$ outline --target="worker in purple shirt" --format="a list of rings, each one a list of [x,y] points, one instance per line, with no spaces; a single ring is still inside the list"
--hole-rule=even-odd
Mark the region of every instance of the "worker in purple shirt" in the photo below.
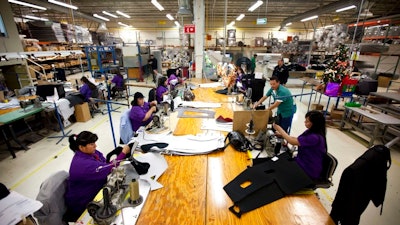
[[[316,180],[322,177],[323,159],[327,152],[326,133],[326,127],[325,118],[321,112],[317,111],[308,111],[305,116],[305,125],[307,129],[301,135],[297,137],[289,136],[283,128],[276,124],[273,124],[273,128],[289,143],[292,145],[298,145],[298,153],[295,159],[297,163],[305,172],[311,179]]]
[[[124,89],[123,85],[124,87],[124,80],[122,75],[118,72],[114,75],[114,76],[112,80],[111,81],[114,85],[111,90],[111,97],[115,97],[115,93],[118,91],[122,91]]]
[[[163,96],[168,94],[168,86],[167,88],[168,82],[167,77],[163,77],[165,76],[161,77],[160,76],[158,83],[159,84],[156,90],[156,98],[158,103],[162,103],[163,99]]]
[[[140,126],[145,126],[149,124],[152,120],[153,116],[152,114],[157,111],[156,104],[157,106],[157,101],[147,102],[144,101],[144,97],[142,93],[138,92],[137,91],[134,95],[134,99],[132,102],[132,107],[129,116],[132,125],[132,129],[135,133],[138,130]]]
[[[68,210],[63,218],[69,222],[76,221],[86,208],[88,203],[93,200],[96,195],[107,182],[107,177],[116,165],[112,163],[107,163],[105,158],[101,152],[96,149],[96,141],[99,139],[97,135],[88,131],[83,131],[77,135],[71,135],[69,138],[69,146],[71,150],[75,152],[75,153],[70,166],[67,191],[65,194],[65,202]],[[131,150],[129,146],[126,145],[122,147],[122,152],[117,156],[116,160],[120,160],[126,158],[126,154],[130,154]]]
[[[94,96],[95,92],[97,92],[97,88],[96,85],[89,81],[88,78],[83,76],[81,79],[81,81],[83,84],[81,88],[79,89],[80,93],[84,96],[84,101],[89,102],[89,99],[93,97],[95,98],[97,96]]]

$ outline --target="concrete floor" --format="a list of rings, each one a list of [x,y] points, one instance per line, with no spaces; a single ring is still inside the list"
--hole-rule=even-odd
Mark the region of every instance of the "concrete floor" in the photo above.
[[[30,149],[26,151],[21,150],[16,152],[17,158],[12,159],[8,151],[3,147],[0,152],[0,182],[4,183],[7,187],[28,197],[35,198],[38,193],[40,185],[50,174],[60,170],[69,170],[69,165],[73,156],[73,152],[68,148],[68,138],[64,138],[59,144],[55,144],[60,138],[45,138],[40,141],[30,145]],[[318,193],[320,200],[329,213],[331,209],[331,204],[335,196],[339,183],[340,177],[344,169],[356,160],[367,148],[367,142],[348,132],[343,132],[333,126],[329,126],[327,134],[329,152],[331,153],[338,159],[339,163],[333,178],[334,186],[328,189],[318,189]],[[374,225],[378,224],[387,225],[392,225],[399,224],[398,219],[400,216],[400,197],[399,193],[400,187],[400,151],[398,145],[391,148],[392,161],[392,165],[388,173],[388,182],[385,200],[383,210],[383,214],[379,215],[381,207],[377,208],[371,203],[362,215],[360,225]],[[110,123],[110,119],[108,115],[96,114],[94,118],[84,123],[74,123],[65,129],[65,132],[71,131],[71,134],[77,134],[84,130],[88,130],[97,134],[99,137],[97,144],[99,150],[106,154],[114,148]],[[307,110],[307,106],[309,97],[304,97],[301,103],[297,98],[297,103],[298,109],[293,121],[292,135],[296,136],[302,133],[305,129],[304,122],[304,116]],[[124,106],[119,109],[119,112],[112,112],[111,115],[116,140],[119,140],[119,123],[121,112],[128,108]],[[293,94],[300,93],[301,89],[296,85],[289,84],[298,84],[297,81],[290,79],[288,84]],[[131,94],[137,91],[141,91],[146,97],[149,89],[143,88],[135,88],[130,90]],[[52,132],[48,136],[58,136],[63,134],[61,132]],[[323,97],[320,102],[325,105],[327,100]],[[344,104],[341,100],[338,104]],[[266,89],[270,87],[267,83]]]

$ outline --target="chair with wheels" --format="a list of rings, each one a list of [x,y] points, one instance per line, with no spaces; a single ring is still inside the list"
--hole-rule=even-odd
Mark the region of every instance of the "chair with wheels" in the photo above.
[[[314,180],[315,185],[314,187],[315,189],[320,188],[325,188],[325,189],[330,187],[333,186],[333,180],[332,178],[335,171],[337,167],[338,162],[336,158],[331,154],[328,151],[323,160],[323,169],[321,174],[321,178],[317,180]]]

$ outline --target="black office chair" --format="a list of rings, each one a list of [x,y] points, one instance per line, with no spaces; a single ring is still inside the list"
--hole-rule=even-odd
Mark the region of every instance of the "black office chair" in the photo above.
[[[335,171],[337,167],[338,162],[336,158],[331,154],[327,152],[323,160],[323,167],[321,179],[315,180],[314,181],[315,184],[314,189],[321,188],[328,188],[332,186],[333,186],[333,180],[332,178]]]

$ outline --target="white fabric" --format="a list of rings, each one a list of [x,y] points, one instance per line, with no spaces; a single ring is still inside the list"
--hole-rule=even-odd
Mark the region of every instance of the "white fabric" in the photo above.
[[[139,128],[138,132],[138,136],[133,138],[134,140],[139,142],[141,146],[142,145],[160,142],[166,143],[170,144],[163,150],[167,150],[166,153],[176,154],[181,155],[187,155],[206,154],[211,152],[224,146],[224,141],[225,137],[220,134],[201,135],[193,136],[195,135],[174,136],[170,133],[166,134],[149,134]]]
[[[67,99],[63,98],[61,98],[56,102],[57,110],[58,108],[58,113],[62,116],[64,120],[68,120],[69,117],[74,114],[74,107],[70,107],[70,103]]]

